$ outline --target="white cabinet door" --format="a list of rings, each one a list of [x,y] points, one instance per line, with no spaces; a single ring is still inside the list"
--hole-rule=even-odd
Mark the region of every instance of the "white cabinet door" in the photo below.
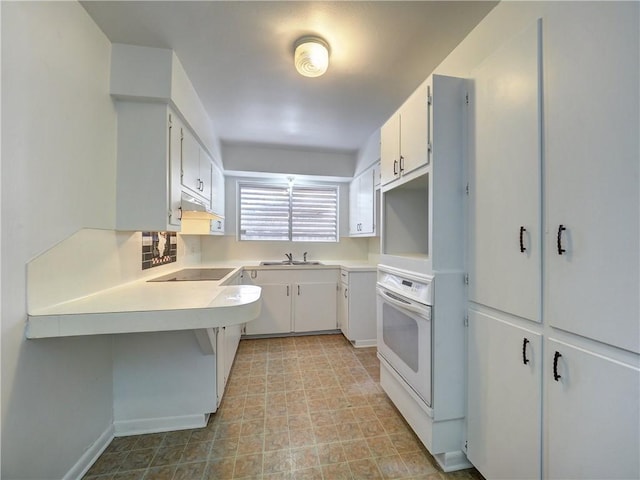
[[[400,170],[402,175],[407,174],[420,167],[427,164],[429,160],[428,151],[428,119],[427,90],[428,82],[424,82],[412,94],[405,102],[400,109]]]
[[[351,236],[358,235],[360,217],[359,216],[359,208],[358,203],[359,195],[359,177],[357,177],[350,183],[349,190],[349,232]]]
[[[262,287],[262,301],[261,312],[257,319],[251,321],[246,323],[246,333],[250,335],[257,334],[291,333],[291,284],[266,284],[256,283]]]
[[[545,390],[546,401],[544,407],[546,420],[545,445],[545,479],[640,479],[640,399],[640,367],[632,367],[586,350],[550,338],[545,345]]]
[[[342,332],[347,339],[351,339],[349,333],[349,293],[348,284],[340,283],[339,285],[337,303],[338,303],[337,307],[338,327]]]
[[[578,9],[562,9],[545,22],[545,82],[546,202],[545,315],[553,326],[632,351],[640,353],[640,271],[639,200],[640,152],[640,89],[638,45],[640,41],[638,23],[640,4],[636,2],[587,2]]]
[[[400,115],[396,112],[381,128],[381,182],[383,186],[398,177],[400,172],[399,168],[400,148]]]
[[[181,223],[179,210],[181,197],[180,172],[180,123],[175,115],[166,105],[143,102],[125,101],[117,101],[115,105],[118,114],[117,131],[116,212],[116,229],[132,231],[155,231],[178,230]]]
[[[200,195],[200,175],[199,171],[200,153],[200,147],[196,140],[186,127],[181,127],[181,149],[182,185],[193,193]]]
[[[350,185],[350,235],[355,236],[370,236],[374,234],[375,230],[375,224],[374,220],[375,212],[374,168],[372,167],[353,179]]]
[[[346,314],[347,320],[347,330],[342,329],[345,336],[357,346],[375,346],[376,342],[376,287],[377,273],[374,271],[348,272],[348,286],[342,285],[347,291],[339,299],[339,301],[345,300],[346,307],[348,310]]]
[[[358,200],[358,214],[360,226],[359,234],[370,235],[374,233],[374,205],[375,207],[374,169],[372,168],[365,172],[359,177]]]
[[[336,295],[336,282],[326,283],[299,283],[294,286],[294,320],[293,331],[298,332],[302,332],[332,330],[336,329],[337,302]]]
[[[217,215],[221,217],[225,217],[225,181],[223,172],[217,164],[213,163],[212,168],[213,176],[212,185],[211,210]]]
[[[199,151],[199,167],[200,189],[200,195],[206,199],[209,206],[211,205],[213,182],[213,164],[211,159],[205,151],[200,146]]]
[[[180,213],[181,201],[181,164],[180,147],[181,149],[180,134],[181,124],[175,114],[169,112],[168,123],[168,135],[169,143],[168,147],[169,155],[169,195],[170,199],[169,212],[169,224],[178,227],[181,225],[181,217]]]
[[[469,459],[485,478],[498,479],[540,479],[541,411],[541,382],[542,346],[541,335],[477,311],[469,310],[469,330],[467,422],[467,455]]]
[[[469,216],[470,225],[469,300],[535,321],[540,322],[541,280],[540,218],[541,186],[539,63],[538,35],[539,25],[535,23],[488,58],[472,74],[472,88],[470,104],[472,137],[470,175],[470,193]]]

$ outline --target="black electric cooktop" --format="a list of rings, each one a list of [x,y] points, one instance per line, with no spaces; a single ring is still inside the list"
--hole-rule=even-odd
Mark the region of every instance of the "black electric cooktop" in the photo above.
[[[150,282],[184,281],[195,281],[220,280],[234,270],[234,268],[188,268],[175,272],[148,280]]]

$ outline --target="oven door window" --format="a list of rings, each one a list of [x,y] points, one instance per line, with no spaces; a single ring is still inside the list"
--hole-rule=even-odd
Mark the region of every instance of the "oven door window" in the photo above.
[[[403,362],[407,366],[416,373],[419,371],[419,327],[417,321],[387,303],[383,303],[382,326],[383,343],[396,354]]]

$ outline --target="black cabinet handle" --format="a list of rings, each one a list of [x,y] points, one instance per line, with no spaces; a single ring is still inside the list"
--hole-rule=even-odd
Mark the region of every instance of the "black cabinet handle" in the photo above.
[[[396,160],[394,160],[394,164],[393,171],[394,175],[397,175],[398,173],[397,169],[398,163],[398,161]]]
[[[528,343],[530,343],[530,341],[525,337],[523,340],[522,350],[523,364],[526,365],[529,363],[529,360],[526,355],[526,348]]]
[[[556,351],[554,355],[553,366],[553,371],[554,379],[557,383],[561,377],[562,376],[558,374],[558,359],[563,356],[557,351]]]
[[[520,252],[522,253],[526,252],[526,248],[524,245],[524,233],[526,232],[526,228],[524,226],[520,226],[519,242],[520,244]]]
[[[566,226],[565,228],[564,225],[560,224],[558,228],[557,235],[557,251],[558,255],[561,255],[567,251],[562,246],[562,232],[566,230]]]
[[[402,156],[400,156],[400,162],[399,166],[400,168],[400,172],[404,171],[404,157]]]

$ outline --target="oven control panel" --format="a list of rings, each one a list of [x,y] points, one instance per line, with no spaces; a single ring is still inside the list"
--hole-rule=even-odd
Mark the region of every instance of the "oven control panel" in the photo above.
[[[428,305],[432,305],[432,289],[433,283],[432,278],[426,277],[417,279],[418,275],[408,272],[404,274],[397,272],[390,272],[381,269],[379,272],[379,278],[378,282],[380,286],[384,287],[396,293],[424,304]]]

